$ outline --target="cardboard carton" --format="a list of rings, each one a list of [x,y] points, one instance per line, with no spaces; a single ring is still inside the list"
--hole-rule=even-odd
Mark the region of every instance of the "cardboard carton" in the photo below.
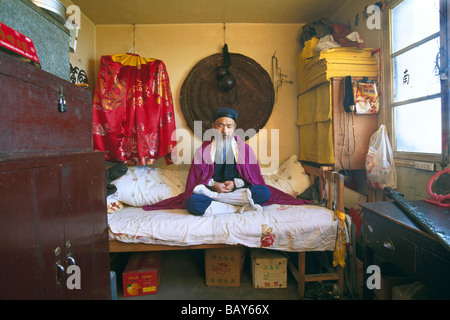
[[[250,251],[253,286],[255,288],[287,288],[287,257],[278,252],[268,250],[254,249]]]
[[[205,249],[205,266],[206,284],[209,286],[240,286],[240,281],[245,259],[245,248],[239,247],[235,248]]]
[[[123,297],[129,297],[145,295],[157,293],[159,287],[161,271],[161,252],[151,252],[149,253],[134,253],[130,258],[127,265],[124,270],[122,275],[123,279]]]

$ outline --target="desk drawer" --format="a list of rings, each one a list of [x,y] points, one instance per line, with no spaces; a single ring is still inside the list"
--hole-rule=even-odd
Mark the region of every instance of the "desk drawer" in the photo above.
[[[393,263],[406,272],[412,275],[416,273],[416,268],[415,264],[417,248],[415,244],[406,238],[400,233],[395,230],[395,224],[390,223],[386,223],[386,219],[381,218],[372,214],[368,211],[363,211],[366,216],[365,235],[366,244],[373,248],[379,256]]]
[[[425,249],[419,251],[417,262],[417,272],[419,276],[419,280],[425,284],[435,289],[438,293],[443,293],[447,296],[449,296],[448,289],[450,286],[450,261],[432,252]]]

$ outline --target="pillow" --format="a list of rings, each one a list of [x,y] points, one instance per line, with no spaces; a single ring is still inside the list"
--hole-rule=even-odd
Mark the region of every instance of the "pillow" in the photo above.
[[[111,182],[118,190],[113,194],[114,199],[131,206],[140,207],[146,205],[150,205],[165,199],[176,196],[184,191],[188,173],[188,169],[178,170],[170,170],[166,169],[152,168],[145,166],[128,166],[128,170],[126,174]],[[264,176],[266,183],[287,193],[295,197],[300,194],[309,187],[309,177],[305,172],[303,168],[294,155],[281,165],[278,171],[274,174]]]
[[[293,155],[281,165],[279,169],[275,174],[271,175],[264,176],[265,182],[269,185],[279,189],[295,197],[299,194],[303,193],[310,185],[310,179],[302,166],[295,155]]]
[[[114,193],[114,197],[120,201],[131,206],[140,207],[144,205],[149,205],[177,195],[184,191],[187,171],[179,170],[164,170],[156,168],[151,168],[144,166],[129,166],[126,174],[111,182],[117,187],[117,191]]]
[[[113,196],[115,195],[111,195],[107,197],[107,213],[110,214],[120,211],[124,206],[123,203],[118,200]]]

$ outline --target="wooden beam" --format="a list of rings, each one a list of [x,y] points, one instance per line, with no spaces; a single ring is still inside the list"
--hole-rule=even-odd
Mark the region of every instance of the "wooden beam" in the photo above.
[[[126,243],[115,240],[109,240],[109,248],[110,252],[134,252],[157,251],[163,251],[182,250],[205,249],[227,248],[232,247],[241,247],[241,245],[214,244],[207,244],[187,246],[180,246],[160,245],[152,244],[152,245],[141,243]]]

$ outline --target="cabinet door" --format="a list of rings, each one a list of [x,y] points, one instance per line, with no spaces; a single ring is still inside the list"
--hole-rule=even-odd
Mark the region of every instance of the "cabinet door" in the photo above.
[[[10,168],[5,172],[0,165],[0,194],[1,198],[0,221],[0,299],[7,299],[52,299],[65,298],[65,286],[56,264],[60,261],[62,255],[56,250],[64,241],[64,232],[61,197],[61,172],[57,166],[47,166],[35,168],[25,167]]]
[[[27,159],[0,162],[0,299],[110,299],[109,256],[106,209],[106,189],[104,159],[104,153],[93,152],[69,156]],[[67,273],[69,267],[73,262],[79,269],[79,282],[74,274]],[[81,288],[69,289],[68,282],[76,284],[81,283]]]
[[[68,299],[110,299],[109,254],[106,209],[106,197],[105,164],[103,152],[93,156],[79,157],[75,161],[64,164],[62,168],[63,176],[63,198],[65,199],[67,208],[65,216],[65,253],[67,257],[67,268],[70,263],[75,263],[79,268],[81,289],[68,289]]]

